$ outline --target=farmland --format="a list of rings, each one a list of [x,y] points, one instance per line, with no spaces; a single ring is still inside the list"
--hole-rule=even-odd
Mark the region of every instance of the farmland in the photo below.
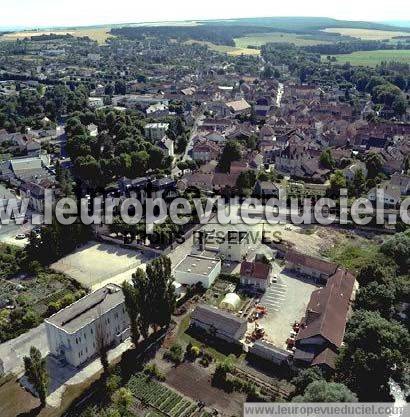
[[[322,30],[323,32],[332,33],[338,33],[345,36],[349,36],[366,40],[378,40],[391,39],[398,36],[410,36],[410,32],[406,32],[381,30],[368,29],[348,28],[327,28]]]
[[[406,63],[410,64],[410,50],[377,50],[373,51],[359,51],[348,54],[334,55],[331,57],[335,57],[337,63],[343,64],[347,62],[355,66],[359,66],[360,65],[374,67],[382,62],[391,61]],[[327,60],[326,56],[322,56],[322,60]]]
[[[63,29],[50,30],[26,31],[8,33],[1,36],[0,40],[4,40],[11,41],[36,36],[55,34],[63,35],[68,34],[77,37],[88,37],[96,42],[100,45],[104,45],[108,39],[114,36],[109,33],[110,29],[106,27],[99,27],[97,28],[71,28],[67,30]]]
[[[264,33],[250,34],[250,35],[234,39],[236,47],[241,48],[248,48],[248,46],[253,46],[260,47],[265,44],[270,42],[281,43],[292,43],[298,46],[307,46],[328,43],[327,41],[313,39],[296,34],[279,32],[275,32],[271,33]]]

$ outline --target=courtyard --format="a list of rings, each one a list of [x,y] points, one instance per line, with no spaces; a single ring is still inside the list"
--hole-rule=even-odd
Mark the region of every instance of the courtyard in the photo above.
[[[90,242],[85,245],[71,254],[63,258],[51,265],[52,269],[66,274],[80,283],[85,287],[95,290],[109,283],[121,284],[123,281],[131,278],[131,274],[139,267],[144,268],[146,263],[153,258],[151,254],[142,252],[138,250],[125,248],[115,245],[94,242]]]
[[[311,280],[300,277],[290,273],[287,269],[282,270],[275,262],[273,272],[278,275],[277,282],[270,285],[267,290],[261,298],[260,304],[267,308],[268,314],[257,322],[265,329],[265,339],[271,342],[276,346],[285,349],[287,337],[289,339],[290,332],[295,321],[299,321],[305,314],[306,308],[312,292],[319,287]]]

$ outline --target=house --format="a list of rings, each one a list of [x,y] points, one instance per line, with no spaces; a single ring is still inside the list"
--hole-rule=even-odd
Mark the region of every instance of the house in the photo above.
[[[243,260],[246,256],[249,246],[248,231],[238,231],[230,230],[225,236],[219,247],[220,256],[227,261],[232,261],[239,262]]]
[[[271,274],[272,270],[271,266],[265,263],[256,261],[252,262],[246,261],[241,262],[240,275],[240,281],[241,285],[246,286],[250,286],[265,291],[271,282]]]
[[[100,108],[104,106],[104,102],[103,97],[89,97],[88,100],[88,105],[91,109],[95,109]]]
[[[174,141],[169,138],[166,136],[164,136],[158,143],[157,141],[157,145],[163,152],[165,157],[174,157]]]
[[[39,213],[44,213],[45,195],[45,190],[54,188],[54,182],[46,178],[44,178],[37,181],[32,181],[24,183],[19,188],[21,198],[29,198],[29,208]]]
[[[230,312],[224,311],[208,305],[198,305],[192,314],[190,324],[191,327],[204,332],[212,336],[233,344],[238,344],[246,332],[247,328],[247,320],[244,318],[238,317]]]
[[[108,346],[117,345],[122,342],[128,337],[129,329],[129,319],[125,308],[123,292],[119,286],[113,284],[109,284],[84,297],[53,315],[45,320],[47,338],[51,354],[74,367],[78,367],[97,356],[101,344]]]
[[[242,98],[242,99],[236,101],[232,101],[225,104],[233,114],[236,115],[247,113],[251,110],[251,106],[250,105],[246,100]]]
[[[168,106],[166,103],[160,102],[155,104],[151,105],[146,109],[146,113],[148,117],[163,117],[168,115],[169,113]]]
[[[205,163],[218,158],[220,153],[220,147],[214,143],[209,141],[200,141],[195,143],[192,149],[192,158],[194,161],[205,162]]]
[[[267,181],[263,181],[257,180],[254,187],[254,194],[262,198],[267,198],[278,197],[279,195],[279,187],[275,184],[273,182]]]
[[[194,285],[200,282],[204,288],[208,288],[212,285],[216,278],[220,274],[221,268],[221,260],[213,258],[195,255],[187,255],[175,268],[173,274],[177,283],[188,285]]]
[[[397,172],[391,176],[391,179],[390,184],[394,187],[400,188],[400,191],[402,195],[406,195],[410,193],[410,175],[402,174],[401,174]]]
[[[168,132],[169,124],[167,123],[148,123],[144,128],[145,137],[153,142],[161,140],[166,134],[167,130]]]
[[[346,326],[351,310],[351,305],[354,300],[358,285],[354,276],[346,270],[340,268],[327,280],[326,287],[313,291],[307,307],[305,315],[302,319],[300,329],[295,340],[295,344],[296,350],[294,356],[294,364],[301,366],[318,366],[324,370],[333,370],[335,367],[335,360],[343,341]]]
[[[392,186],[388,181],[380,186],[372,188],[368,193],[367,196],[370,201],[374,203],[379,203],[385,205],[383,206],[388,206],[392,207],[397,205],[401,200],[401,196],[400,187]]]
[[[343,170],[343,173],[347,181],[352,182],[355,177],[356,174],[361,170],[365,178],[367,177],[367,171],[366,164],[360,161],[357,161],[352,164],[351,164]]]
[[[310,277],[321,282],[326,282],[330,276],[332,276],[336,271],[338,266],[335,263],[327,261],[298,252],[294,250],[289,250],[286,255],[286,267],[290,270],[302,275]]]

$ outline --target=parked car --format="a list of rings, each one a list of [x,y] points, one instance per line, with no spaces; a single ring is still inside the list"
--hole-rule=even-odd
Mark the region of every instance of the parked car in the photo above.
[[[276,274],[274,274],[272,278],[272,283],[277,283],[278,279],[278,275]]]
[[[15,239],[20,240],[27,238],[25,237],[27,236],[23,233],[20,233],[16,235],[15,238]]]

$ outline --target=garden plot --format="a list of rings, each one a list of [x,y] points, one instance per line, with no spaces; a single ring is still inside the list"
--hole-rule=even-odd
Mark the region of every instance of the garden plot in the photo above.
[[[133,395],[145,403],[171,417],[190,417],[196,414],[200,417],[202,413],[197,414],[198,408],[196,404],[179,394],[163,385],[151,379],[147,376],[143,374],[138,374],[133,376],[128,383],[128,388],[132,391]]]
[[[76,251],[51,265],[51,268],[59,272],[63,272],[77,281],[86,287],[96,289],[106,283],[112,282],[115,277],[124,274],[130,270],[129,277],[131,279],[131,273],[139,266],[147,260],[141,252],[133,249],[126,249],[119,246],[91,242]]]

